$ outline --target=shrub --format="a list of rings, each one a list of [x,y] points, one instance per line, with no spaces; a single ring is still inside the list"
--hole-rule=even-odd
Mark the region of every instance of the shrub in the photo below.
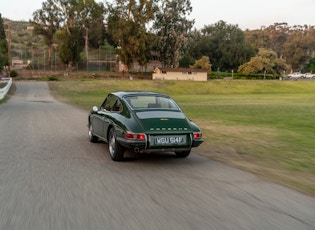
[[[60,80],[58,76],[49,76],[48,79],[48,81],[59,81]]]
[[[11,70],[10,72],[10,76],[13,77],[17,77],[18,75],[17,71],[15,70]]]

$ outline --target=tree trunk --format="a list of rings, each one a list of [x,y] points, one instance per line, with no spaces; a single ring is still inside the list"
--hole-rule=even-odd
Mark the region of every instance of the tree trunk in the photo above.
[[[52,55],[52,45],[48,46],[48,66],[51,66],[52,69],[52,57],[51,59]]]
[[[73,66],[73,62],[71,61],[69,61],[68,66],[67,72],[67,76],[70,76],[72,71]]]

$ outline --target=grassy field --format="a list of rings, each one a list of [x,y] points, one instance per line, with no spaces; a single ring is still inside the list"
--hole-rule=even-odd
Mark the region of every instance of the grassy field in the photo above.
[[[205,141],[199,148],[197,152],[210,158],[254,173],[264,178],[295,189],[302,192],[315,196],[315,90],[315,82],[289,81],[221,81],[195,82],[154,81],[148,80],[80,80],[50,82],[50,86],[55,95],[61,99],[79,106],[87,110],[91,109],[94,104],[99,106],[109,92],[121,90],[146,90],[162,92],[171,96],[180,104],[187,116],[196,122],[203,130]]]

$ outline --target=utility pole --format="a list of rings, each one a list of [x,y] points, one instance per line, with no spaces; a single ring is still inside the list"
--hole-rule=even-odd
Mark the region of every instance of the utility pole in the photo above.
[[[85,27],[86,31],[85,42],[85,46],[86,60],[86,70],[88,73],[88,57],[89,59],[88,55],[89,57],[88,52],[88,29],[89,28]]]
[[[12,76],[11,75],[11,46],[10,42],[11,44],[10,31],[10,21],[8,21],[8,77]]]

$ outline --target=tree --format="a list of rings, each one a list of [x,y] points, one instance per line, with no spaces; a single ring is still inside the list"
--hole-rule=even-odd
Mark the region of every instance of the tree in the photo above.
[[[99,42],[103,41],[103,37],[104,33],[99,33],[104,28],[103,19],[104,8],[102,3],[97,3],[93,0],[48,0],[42,4],[42,8],[34,12],[32,24],[34,25],[34,30],[36,34],[44,36],[46,44],[51,51],[53,43],[57,41],[58,45],[59,54],[64,63],[68,65],[68,69],[71,70],[73,65],[79,61],[78,51],[80,53],[84,47],[81,43],[82,39],[74,36],[83,36],[87,48],[88,46],[88,35],[87,31],[95,36],[91,36],[93,40],[93,44],[99,45]],[[57,32],[58,30],[58,34],[56,40],[54,40]],[[51,58],[51,52],[49,52],[49,61]],[[66,61],[65,58],[71,58]],[[72,43],[69,39],[73,39]],[[69,49],[68,45],[73,49]],[[72,51],[72,55],[68,53]],[[93,25],[96,23],[97,21],[97,25]],[[65,40],[60,39],[61,37]],[[93,33],[94,31],[98,32]],[[99,34],[99,36],[95,35]]]
[[[248,30],[244,31],[245,40],[245,44],[254,48],[256,53],[260,48],[264,48],[268,49],[271,47],[270,42],[271,44],[270,38],[268,32],[265,28],[266,27],[261,27],[261,29],[253,30]]]
[[[147,32],[146,25],[154,19],[154,14],[157,9],[156,0],[142,0],[138,2],[134,0],[115,0],[113,4],[107,2],[107,28],[106,32],[109,43],[114,46],[119,48],[118,50],[121,61],[129,67],[136,60],[141,66],[145,66],[149,60],[151,48],[155,38]]]
[[[93,0],[75,0],[78,1],[77,9],[74,9],[77,15],[79,16],[75,17],[75,19],[79,24],[81,26],[77,26],[79,27],[88,29],[88,37],[89,41],[88,41],[93,47],[98,48],[100,43],[104,41],[105,37],[105,30],[104,17],[105,9],[103,4],[101,3],[97,3]]]
[[[210,62],[209,57],[206,56],[202,56],[202,58],[196,61],[194,65],[191,66],[191,68],[194,68],[207,70],[208,73],[211,73],[211,66]]]
[[[306,67],[306,71],[309,72],[315,73],[315,58],[311,58],[308,63]]]
[[[310,43],[309,49],[307,54],[308,54],[310,58],[311,58],[315,57],[315,26],[311,26],[308,28],[307,35],[309,37]]]
[[[288,24],[283,22],[284,23],[275,23],[266,28],[262,26],[261,30],[255,30],[251,31],[247,30],[245,32],[246,43],[252,45],[257,51],[262,48],[273,50],[277,53],[278,57],[286,59],[287,63],[291,65],[291,68],[297,71],[299,70],[303,70],[308,60],[314,56],[315,50],[315,30],[314,26],[310,26],[304,25],[305,26],[296,25],[292,27],[289,27]]]
[[[209,57],[212,63],[212,69],[218,69],[226,71],[238,68],[238,66],[248,61],[250,57],[254,55],[254,51],[253,48],[245,43],[245,39],[243,31],[236,25],[227,24],[225,21],[220,21],[212,25],[206,26],[202,29],[200,35],[196,34],[194,35],[198,38],[191,41],[196,45],[190,45],[197,51],[191,51],[194,55],[192,56],[198,59],[197,55],[201,55]]]
[[[281,58],[277,58],[277,56],[276,52],[262,48],[260,48],[258,53],[256,57],[252,57],[249,62],[246,63],[242,65],[238,68],[238,72],[242,73],[243,74],[248,75],[260,73],[266,73],[276,75],[282,74],[283,72],[288,70],[288,66],[285,61],[285,60]]]
[[[1,14],[0,15],[0,71],[2,71],[3,67],[8,65],[9,64],[8,57],[8,44],[6,39],[6,35],[5,33],[3,20]]]
[[[296,71],[298,70],[302,70],[304,65],[306,64],[309,58],[308,51],[311,47],[312,41],[314,38],[313,39],[309,36],[308,36],[306,31],[305,30],[301,28],[296,28],[298,29],[293,30],[288,37],[287,41],[283,44],[284,48],[282,52],[284,56],[287,61],[291,66],[292,69]]]
[[[59,18],[59,12],[57,9],[56,1],[52,0],[47,0],[47,2],[43,2],[42,4],[42,8],[38,10],[36,10],[33,14],[33,20],[30,20],[30,22],[34,27],[33,33],[37,35],[39,35],[43,36],[46,46],[47,44],[48,50],[48,64],[51,65],[52,50],[53,48],[55,31],[56,32],[60,26],[61,22],[61,18]]]
[[[63,62],[68,65],[68,71],[71,71],[74,64],[79,62],[80,58],[80,54],[82,51],[84,47],[85,43],[85,41],[83,37],[83,31],[76,27],[68,27],[68,30],[64,29],[61,29],[56,32],[55,37],[56,42],[59,44],[58,48],[60,57]]]
[[[163,0],[159,11],[156,16],[156,19],[153,26],[155,30],[158,37],[158,49],[160,53],[160,57],[162,62],[164,66],[169,67],[173,67],[175,68],[179,66],[179,60],[182,55],[187,44],[188,38],[189,33],[195,21],[187,19],[187,17],[192,11],[191,3],[190,0]]]
[[[287,40],[288,39],[289,31],[289,27],[287,23],[274,23],[274,24],[270,26],[265,29],[266,30],[265,33],[269,35],[270,46],[268,46],[264,47],[272,50],[276,52],[278,56],[278,57],[282,57],[282,54],[283,46]]]
[[[182,57],[179,61],[179,67],[185,68],[189,68],[190,66],[194,65],[195,61],[195,59],[193,57],[189,56],[186,56]]]

